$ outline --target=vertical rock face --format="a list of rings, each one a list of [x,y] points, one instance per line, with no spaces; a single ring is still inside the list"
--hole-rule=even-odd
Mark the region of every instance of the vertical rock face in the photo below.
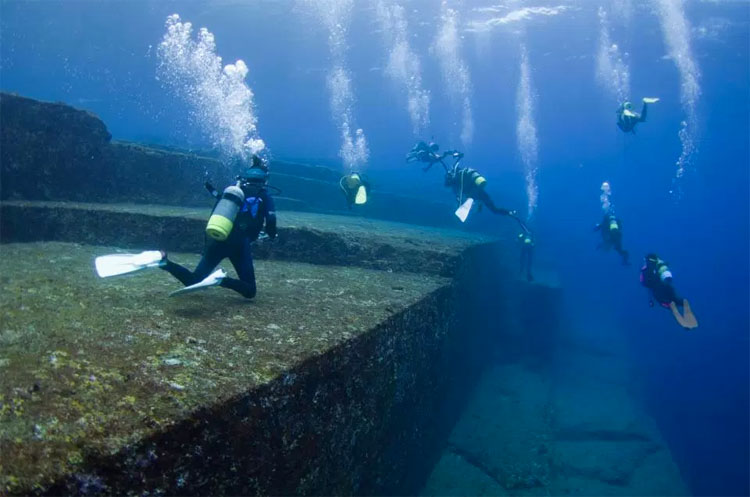
[[[124,142],[110,142],[110,136],[103,122],[92,114],[58,103],[47,103],[0,92],[0,177],[3,187],[0,193],[0,199],[164,204],[186,206],[210,206],[213,200],[205,191],[204,182],[209,179],[220,190],[234,181],[240,167],[230,161],[172,149],[159,148]],[[276,203],[279,210],[350,213],[339,185],[341,173],[325,167],[274,160],[271,164],[271,184],[281,190]],[[384,192],[375,179],[371,178],[374,193],[366,205],[357,207],[356,213],[362,216],[436,226],[449,226],[453,224],[451,204],[411,198]]]
[[[103,155],[111,138],[104,124],[95,116],[87,112],[78,110],[63,104],[51,104],[6,94],[0,94],[0,114],[2,121],[0,128],[0,181],[3,187],[0,193],[4,198],[82,199],[81,185],[86,184],[99,173]]]

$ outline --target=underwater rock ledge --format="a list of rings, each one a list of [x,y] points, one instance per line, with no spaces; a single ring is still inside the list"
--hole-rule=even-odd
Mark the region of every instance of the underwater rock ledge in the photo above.
[[[257,261],[259,295],[251,304],[222,289],[181,299],[168,299],[168,292],[180,285],[158,269],[137,276],[99,280],[91,270],[92,257],[114,249],[63,243],[3,243],[0,264],[0,322],[0,423],[3,427],[0,480],[3,493],[142,495],[203,494],[281,495],[417,493],[483,365],[486,322],[502,322],[494,299],[502,299],[502,289],[481,295],[476,288],[492,288],[497,273],[488,269],[497,255],[495,244],[478,245],[457,267],[452,280],[428,275],[272,261]],[[173,254],[177,261],[195,264],[197,255]],[[488,321],[476,318],[480,307]]]
[[[423,273],[454,277],[464,257],[480,245],[496,243],[496,239],[476,234],[406,225],[407,224],[331,215],[278,211],[279,225],[279,241],[274,243],[256,243],[252,252],[255,258],[294,261],[328,265],[355,266],[391,271]],[[132,205],[56,202],[0,201],[0,242],[62,241],[66,242],[116,246],[121,249],[143,250],[152,249],[198,253],[203,250],[205,225],[211,210],[152,205]]]
[[[214,157],[176,149],[125,142],[112,141],[105,124],[92,113],[76,109],[63,103],[48,103],[0,91],[0,199],[117,203],[162,204],[188,206],[210,205],[213,199],[206,192],[203,183],[208,177],[218,188],[232,182],[238,171]],[[340,172],[326,167],[278,160],[271,160],[271,184],[283,191],[276,199],[276,208],[313,212],[330,212],[351,216],[339,187]],[[444,214],[452,211],[452,203],[422,198],[417,199],[380,190],[375,180],[373,194],[367,204],[356,209],[356,214],[367,217],[425,225],[447,227],[457,225],[452,216]]]

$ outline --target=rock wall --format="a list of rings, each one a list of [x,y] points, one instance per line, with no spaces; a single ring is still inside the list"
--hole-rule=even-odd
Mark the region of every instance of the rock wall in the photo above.
[[[473,245],[491,242],[488,238],[477,236],[459,237],[450,247],[447,240],[436,244],[436,238],[418,230],[409,232],[404,224],[370,221],[362,228],[355,218],[327,215],[279,213],[279,237],[274,243],[254,243],[253,254],[254,258],[305,262],[324,265],[355,266],[390,271],[454,276]],[[52,202],[7,201],[0,203],[0,240],[4,243],[16,242],[57,241],[95,245],[106,245],[135,250],[155,250],[200,253],[205,245],[205,224],[210,211],[159,206]]]
[[[213,200],[204,189],[204,181],[209,180],[219,189],[232,182],[238,171],[215,158],[172,149],[150,147],[133,143],[112,141],[104,123],[92,114],[60,103],[46,103],[6,93],[0,93],[0,182],[0,199],[163,204],[190,206],[212,205]],[[373,191],[368,204],[349,211],[339,187],[340,173],[325,167],[280,161],[271,161],[271,184],[283,192],[277,197],[277,209],[362,215],[368,217],[437,226],[455,226],[450,202],[428,202],[390,193],[378,188],[377,178],[373,178]]]
[[[508,276],[503,272],[500,245],[479,238],[376,221],[358,231],[337,216],[309,215],[318,233],[310,239],[304,226],[284,258],[332,265],[324,267],[276,261],[258,262],[259,295],[250,306],[222,288],[189,301],[165,300],[164,284],[175,288],[175,281],[160,271],[104,283],[92,276],[91,259],[108,249],[81,244],[109,242],[124,245],[146,243],[141,234],[169,225],[169,239],[188,240],[196,225],[200,233],[206,218],[175,215],[170,208],[156,215],[145,206],[101,206],[5,201],[0,209],[0,237],[3,241],[2,316],[0,370],[6,373],[0,381],[0,419],[8,429],[0,438],[9,450],[0,455],[0,487],[4,493],[140,495],[240,494],[245,495],[374,495],[415,494],[421,488],[487,359],[487,336],[503,326]],[[183,391],[153,376],[175,374],[162,361],[178,350],[184,365],[174,380]],[[435,287],[412,303],[407,298],[408,286]],[[215,395],[216,383],[234,385],[230,395]],[[207,357],[193,377],[187,374],[188,363]],[[269,377],[269,381],[243,383],[242,375]],[[20,355],[35,351],[28,359],[5,357],[16,347]],[[44,239],[75,241],[49,247]],[[360,246],[351,260],[348,248]],[[378,267],[379,271],[351,266]]]

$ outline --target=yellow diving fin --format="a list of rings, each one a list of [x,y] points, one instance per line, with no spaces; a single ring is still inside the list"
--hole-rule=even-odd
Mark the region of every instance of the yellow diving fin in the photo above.
[[[643,99],[643,103],[647,104],[651,104],[659,102],[660,99],[655,97],[644,97]]]
[[[469,198],[455,211],[455,215],[462,221],[460,222],[465,222],[473,205],[473,198]]]
[[[676,320],[683,328],[688,329],[693,329],[698,327],[697,321],[691,310],[691,309],[687,300],[683,300],[683,314],[681,315],[675,303],[673,302],[670,303],[670,308]]]
[[[365,187],[361,185],[358,189],[355,199],[355,204],[360,205],[365,204],[367,201],[367,194],[366,189]]]

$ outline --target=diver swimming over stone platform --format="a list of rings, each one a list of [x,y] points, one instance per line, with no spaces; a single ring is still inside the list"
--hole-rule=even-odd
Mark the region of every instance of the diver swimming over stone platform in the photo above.
[[[115,254],[96,258],[97,273],[102,277],[114,276],[153,267],[158,267],[170,273],[186,287],[171,293],[176,295],[215,286],[232,289],[248,299],[256,296],[256,285],[251,243],[261,237],[275,239],[277,232],[274,200],[268,192],[268,166],[266,161],[254,155],[250,167],[246,167],[237,178],[237,183],[227,186],[221,194],[208,182],[205,187],[217,200],[206,227],[205,247],[200,261],[193,272],[169,259],[164,251],[146,251],[139,254]],[[222,269],[214,270],[224,258],[229,258],[240,279],[228,277]]]
[[[494,213],[511,217],[517,221],[525,232],[529,231],[525,224],[516,216],[518,211],[497,207],[485,189],[487,181],[476,169],[459,166],[465,154],[456,150],[451,150],[438,154],[439,147],[435,142],[428,144],[420,140],[406,156],[406,162],[422,162],[427,164],[422,171],[428,171],[433,165],[440,163],[443,167],[445,172],[444,185],[452,190],[456,197],[458,208],[455,212],[456,216],[464,223],[475,201],[479,201],[479,210],[484,205]],[[448,158],[452,158],[454,162],[450,166],[444,161]]]

